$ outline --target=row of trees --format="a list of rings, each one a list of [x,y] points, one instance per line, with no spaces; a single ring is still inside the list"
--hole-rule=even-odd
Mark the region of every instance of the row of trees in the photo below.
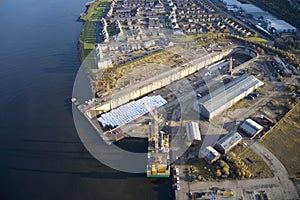
[[[298,39],[291,38],[285,39],[281,38],[277,38],[275,39],[275,43],[274,45],[280,49],[290,51],[299,51],[300,49],[300,40]]]
[[[247,40],[247,38],[233,35],[226,35],[227,39],[228,38],[242,42],[252,46],[254,48],[263,50],[263,52],[267,52],[271,53],[276,54],[281,57],[286,58],[289,63],[293,65],[299,70],[300,70],[300,59],[294,54],[290,52],[282,50],[277,47],[269,46],[267,44],[259,42],[251,41]]]
[[[287,51],[284,50],[289,47],[287,46],[292,44],[294,45],[290,47],[295,49],[292,50],[298,49],[300,46],[300,41],[296,40],[290,41],[286,44],[285,45],[285,41],[277,39],[277,44],[280,40],[282,42],[278,47],[268,46],[266,43],[258,41],[247,39],[249,38],[245,37],[234,35],[227,33],[218,33],[216,34],[212,34],[201,38],[199,41],[200,44],[203,45],[210,43],[223,41],[227,39],[234,40],[238,42],[241,42],[250,46],[251,46],[257,50],[260,54],[265,54],[263,53],[267,52],[279,55],[278,56],[286,58],[289,63],[293,65],[299,70],[300,70],[300,60],[296,55],[291,52]]]

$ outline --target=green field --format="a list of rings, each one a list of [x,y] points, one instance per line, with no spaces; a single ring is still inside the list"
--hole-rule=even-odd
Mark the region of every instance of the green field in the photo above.
[[[292,109],[268,134],[263,140],[262,143],[281,161],[286,168],[290,176],[294,178],[300,178],[300,167],[299,163],[300,153],[300,119],[299,115],[300,111],[300,105],[298,105]]]
[[[91,4],[87,12],[81,15],[80,20],[84,21],[84,23],[81,34],[79,40],[79,41],[82,57],[86,57],[89,52],[95,47],[96,41],[96,24],[100,19],[107,4],[111,2],[111,0],[96,0],[95,2]]]
[[[263,38],[259,37],[249,37],[246,39],[252,42],[265,43],[267,43],[267,40]]]
[[[81,16],[80,19],[84,21],[94,21],[94,22],[98,20],[101,16],[107,4],[108,3],[112,1],[110,0],[96,0],[89,8],[87,13]]]
[[[95,31],[95,22],[90,21],[86,21],[82,29],[82,32],[80,36],[80,41],[84,43],[91,44],[95,44],[96,40]]]

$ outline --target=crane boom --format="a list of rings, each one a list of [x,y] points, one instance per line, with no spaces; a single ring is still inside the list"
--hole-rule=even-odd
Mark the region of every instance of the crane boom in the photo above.
[[[152,136],[155,142],[155,149],[157,150],[159,149],[159,145],[158,138],[159,137],[158,132],[158,122],[157,111],[157,107],[155,107],[153,111],[151,109],[149,105],[145,102],[143,104],[150,114],[152,116],[153,120],[151,131],[151,138]]]

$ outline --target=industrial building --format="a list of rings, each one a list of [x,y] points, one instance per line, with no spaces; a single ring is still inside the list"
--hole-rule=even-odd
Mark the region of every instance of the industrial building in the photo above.
[[[211,164],[218,160],[220,157],[221,156],[219,152],[215,150],[212,146],[210,146],[206,147],[201,153],[203,157],[204,155],[204,158],[207,162]]]
[[[245,75],[225,85],[224,88],[222,87],[212,92],[206,96],[197,101],[194,106],[194,109],[199,112],[203,116],[209,120],[224,111],[229,108],[252,92],[257,88],[263,85],[263,82],[259,81],[258,79],[251,75]]]
[[[223,154],[226,154],[228,152],[239,143],[242,141],[242,136],[237,132],[232,132],[234,133],[230,133],[223,137],[219,140],[217,142],[214,147],[217,150]]]
[[[267,29],[272,33],[278,33],[276,34],[285,33],[293,33],[297,31],[297,29],[293,26],[283,20],[275,19],[267,19],[266,21],[267,25]]]
[[[251,139],[255,137],[257,135],[263,130],[263,126],[262,126],[256,122],[251,119],[248,119],[244,121],[240,127],[240,129],[246,133],[250,136],[251,136]]]
[[[192,122],[187,122],[186,125],[187,139],[189,142],[200,141],[201,141],[201,137],[199,128],[198,123]]]
[[[253,17],[253,19],[258,20],[263,19],[264,23],[266,23],[266,27],[262,27],[265,29],[266,28],[268,32],[275,34],[288,33],[294,33],[298,30],[296,28],[285,21],[279,19],[275,17],[271,14],[252,4],[248,4],[242,3],[237,0],[221,0],[228,10],[230,10],[234,12],[241,12],[246,15],[249,15]]]
[[[138,118],[144,115],[150,111],[144,106],[145,102],[149,108],[150,109],[152,110],[161,106],[165,105],[167,102],[164,98],[159,95],[157,96],[153,96],[149,97],[147,96],[139,100],[128,103],[101,115],[98,119],[98,120],[102,125],[104,127],[109,127],[114,128],[129,123],[129,122]]]

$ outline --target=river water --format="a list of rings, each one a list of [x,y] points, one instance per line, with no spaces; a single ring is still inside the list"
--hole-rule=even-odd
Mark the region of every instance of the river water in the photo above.
[[[0,89],[1,95],[0,102],[1,108],[0,119],[0,199],[99,199],[103,200],[110,199],[169,199],[171,187],[168,180],[150,180],[145,178],[145,174],[134,174],[122,173],[109,168],[97,161],[86,151],[77,134],[72,117],[71,106],[68,101],[72,95],[72,88],[76,73],[80,65],[77,52],[77,42],[82,25],[76,21],[79,14],[84,11],[85,0],[0,0]],[[146,144],[142,141],[130,141],[129,145],[144,149]],[[128,142],[124,141],[119,145],[128,148]]]

